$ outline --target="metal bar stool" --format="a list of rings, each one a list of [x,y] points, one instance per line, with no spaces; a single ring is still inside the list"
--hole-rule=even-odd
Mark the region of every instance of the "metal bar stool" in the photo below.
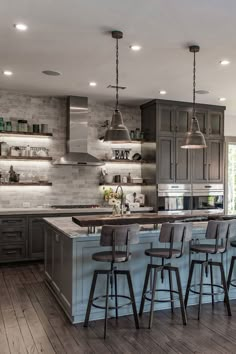
[[[152,326],[154,306],[154,303],[159,302],[170,302],[172,313],[174,310],[174,294],[178,294],[180,304],[183,323],[185,325],[187,324],[187,320],[182,291],[181,281],[178,267],[170,265],[172,263],[165,264],[165,260],[169,259],[170,260],[174,258],[180,258],[183,256],[184,248],[184,242],[192,240],[192,223],[164,223],[161,228],[159,240],[162,243],[169,243],[169,247],[163,248],[154,248],[145,250],[145,255],[151,257],[151,261],[154,258],[161,258],[162,262],[161,265],[153,264],[148,264],[143,289],[139,315],[142,316],[145,302],[147,300],[151,302],[149,317],[149,330]],[[161,278],[163,282],[164,270],[168,271],[169,283],[169,289],[157,289],[157,274],[161,272]],[[168,292],[170,295],[170,299],[159,299],[155,298],[156,293],[161,292]],[[172,273],[173,272],[175,273],[177,286],[177,290],[173,290]],[[154,275],[152,285],[150,286],[150,290],[147,290],[150,277],[153,269]]]
[[[118,309],[131,304],[132,306],[136,329],[139,329],[139,323],[136,306],[130,271],[128,270],[119,270],[113,265],[116,263],[123,263],[129,261],[131,257],[130,249],[130,245],[139,243],[139,235],[138,233],[140,228],[138,224],[133,224],[131,225],[109,225],[103,226],[101,231],[100,246],[109,246],[113,248],[109,251],[100,252],[92,255],[92,259],[98,262],[105,262],[110,263],[110,269],[104,270],[95,270],[93,277],[84,324],[84,328],[88,326],[89,319],[92,306],[98,308],[105,310],[104,329],[104,339],[106,338],[108,310],[115,310],[116,314],[116,320],[118,317]],[[106,275],[106,294],[94,298],[94,293],[95,291],[97,278],[99,274]],[[125,275],[127,278],[130,296],[122,295],[118,294],[117,285],[117,275]],[[101,306],[95,303],[101,298],[105,298],[105,306]],[[129,301],[124,304],[118,305],[118,298],[128,299]],[[115,298],[115,306],[109,306],[108,303],[109,298]],[[113,283],[115,287],[115,295],[113,292]],[[120,250],[122,246],[124,250]]]
[[[192,260],[190,268],[186,291],[185,298],[185,308],[187,307],[189,295],[190,292],[197,294],[199,294],[198,317],[199,321],[201,313],[202,295],[210,295],[212,300],[212,307],[214,307],[214,295],[219,294],[214,292],[214,288],[219,288],[223,290],[225,302],[227,307],[228,316],[231,316],[231,311],[224,269],[223,264],[223,254],[227,251],[228,241],[230,233],[230,229],[232,222],[224,221],[209,221],[207,226],[206,235],[206,239],[214,241],[213,243],[207,244],[203,243],[195,244],[190,244],[190,253],[201,253],[206,255],[206,260]],[[195,265],[201,265],[200,283],[191,285]],[[213,267],[219,267],[221,275],[221,280],[222,284],[215,284],[213,277]],[[221,254],[221,262],[212,261],[212,259],[209,259],[209,255]],[[203,283],[204,271],[205,270],[206,277],[208,277],[208,265],[210,268],[210,283]],[[203,286],[211,286],[211,292],[203,292]],[[199,291],[191,289],[196,285],[199,286]]]
[[[228,275],[227,284],[227,288],[229,291],[230,286],[236,287],[236,279],[232,279],[232,276],[235,263],[236,259],[236,256],[232,256]],[[235,221],[234,224],[235,227],[232,231],[232,223],[231,226],[231,230],[232,236],[235,236],[236,232],[236,223]],[[236,241],[235,239],[230,242],[230,246],[235,248],[236,246]]]

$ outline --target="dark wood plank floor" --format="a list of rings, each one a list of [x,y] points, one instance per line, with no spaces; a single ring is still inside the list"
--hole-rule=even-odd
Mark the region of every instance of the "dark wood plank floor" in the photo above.
[[[71,325],[58,304],[56,302],[44,283],[42,264],[34,264],[7,266],[1,266],[0,271],[0,354],[11,353],[70,353],[97,353],[120,353],[168,353],[172,354],[181,353],[187,354],[196,353],[236,353],[236,301],[232,302],[233,317],[229,319],[222,303],[217,304],[213,313],[210,305],[204,305],[202,318],[200,322],[196,321],[197,311],[196,307],[190,307],[188,325],[183,328],[178,308],[172,319],[170,311],[159,311],[155,313],[152,330],[147,329],[147,315],[143,316],[140,330],[135,330],[131,316],[120,318],[117,324],[114,318],[108,321],[108,338],[103,341],[103,321],[91,322],[90,327],[86,329],[81,325]]]

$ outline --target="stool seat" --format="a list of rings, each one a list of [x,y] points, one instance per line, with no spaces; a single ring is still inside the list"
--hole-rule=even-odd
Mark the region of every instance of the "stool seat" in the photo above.
[[[180,255],[180,250],[174,249],[171,250],[167,248],[151,248],[153,249],[149,249],[145,250],[145,255],[153,257],[167,258],[172,258],[179,257]],[[172,256],[170,257],[170,251],[172,252]]]
[[[217,252],[215,252],[216,248],[216,246],[212,244],[197,244],[195,245],[191,245],[190,250],[199,253],[208,253],[212,254],[219,253],[223,253],[225,251],[225,247],[222,247],[218,246]]]
[[[236,240],[232,240],[230,243],[231,247],[236,247]]]
[[[121,251],[116,251],[113,255],[113,252],[111,251],[106,251],[102,252],[99,252],[92,255],[92,259],[96,261],[103,262],[115,262],[119,263],[120,262],[124,262],[130,259],[131,255],[131,253],[128,254],[128,258],[127,256],[127,252]]]

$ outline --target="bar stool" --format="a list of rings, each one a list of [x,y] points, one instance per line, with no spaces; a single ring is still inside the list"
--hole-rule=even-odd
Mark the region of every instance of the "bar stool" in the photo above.
[[[225,221],[209,221],[207,226],[206,235],[205,239],[214,241],[213,243],[207,244],[202,243],[196,244],[190,244],[190,252],[198,253],[207,255],[205,260],[192,260],[190,268],[186,291],[185,298],[185,308],[187,307],[189,295],[189,292],[199,294],[198,316],[198,320],[200,319],[202,299],[202,295],[211,295],[212,301],[212,306],[214,306],[214,297],[217,293],[214,292],[214,288],[218,288],[222,289],[224,293],[224,297],[228,312],[228,316],[231,316],[231,311],[224,269],[223,264],[223,255],[227,250],[228,242],[230,231],[231,222]],[[201,265],[200,282],[199,284],[195,284],[191,286],[192,279],[195,265]],[[221,275],[221,279],[222,285],[216,284],[214,283],[213,274],[213,266],[219,267]],[[221,260],[220,262],[209,260],[209,255],[221,254]],[[208,275],[208,266],[210,266],[210,283],[203,283],[204,269],[207,277]],[[203,292],[203,286],[211,286],[211,292]],[[191,288],[197,285],[200,287],[198,291]]]
[[[104,339],[106,338],[108,310],[115,310],[116,314],[116,320],[118,317],[118,308],[132,304],[132,306],[136,329],[139,329],[139,323],[133,289],[131,277],[129,270],[119,270],[113,265],[116,263],[123,263],[129,261],[131,257],[130,249],[130,245],[139,243],[139,235],[138,233],[140,228],[138,224],[133,224],[131,225],[109,225],[103,226],[101,231],[100,246],[109,246],[113,248],[109,251],[99,252],[92,255],[92,259],[98,262],[105,262],[110,263],[110,269],[104,270],[95,270],[93,277],[84,324],[84,328],[88,326],[89,319],[92,306],[98,308],[105,310],[104,329]],[[125,275],[127,278],[130,296],[122,295],[118,294],[117,287],[117,275]],[[94,298],[94,294],[96,286],[97,278],[99,274],[106,275],[106,294]],[[105,306],[101,306],[95,303],[101,298],[105,298]],[[122,305],[118,305],[118,298],[128,299],[129,301]],[[108,302],[109,298],[115,298],[115,306],[108,306]],[[113,294],[113,281],[115,286],[115,294]],[[123,250],[119,249],[123,246]],[[111,292],[110,289],[109,283],[111,286]]]
[[[230,286],[236,287],[236,279],[232,279],[232,277],[234,266],[236,260],[236,256],[232,256],[228,275],[227,284],[227,288],[229,291]],[[232,231],[232,224],[231,226],[231,230],[232,236],[234,236],[236,235],[236,222],[234,222],[234,225],[235,227]],[[235,239],[230,242],[230,246],[234,248],[236,247],[236,241]]]
[[[161,258],[162,261],[162,265],[152,264],[148,264],[143,288],[142,297],[139,314],[142,317],[145,301],[147,300],[151,302],[149,317],[149,330],[152,326],[154,306],[154,303],[159,302],[171,302],[172,314],[174,310],[174,302],[175,300],[173,294],[178,294],[179,298],[182,316],[183,324],[187,325],[187,320],[182,291],[181,281],[178,267],[170,265],[172,263],[165,264],[165,260],[169,259],[170,260],[174,258],[180,258],[183,256],[184,248],[184,242],[192,240],[192,223],[164,223],[161,228],[159,240],[162,243],[169,243],[169,247],[163,248],[154,248],[145,250],[145,255],[151,257],[151,262],[153,258]],[[157,273],[161,273],[161,277],[163,282],[164,271],[168,270],[169,284],[169,289],[157,289]],[[170,299],[156,299],[155,294],[160,291],[165,292],[169,292],[170,296]],[[147,291],[148,283],[151,276],[152,270],[154,270],[154,275],[152,284],[149,291]],[[173,272],[175,273],[177,286],[177,290],[173,290],[172,273]]]

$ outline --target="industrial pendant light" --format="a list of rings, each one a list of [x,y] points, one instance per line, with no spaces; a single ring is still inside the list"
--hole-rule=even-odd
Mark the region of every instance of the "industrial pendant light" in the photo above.
[[[123,33],[120,31],[112,31],[112,38],[116,38],[116,84],[114,87],[116,90],[116,101],[115,110],[113,114],[110,127],[107,130],[104,137],[104,141],[116,142],[118,143],[123,141],[124,142],[130,141],[130,135],[128,130],[126,126],[124,125],[122,115],[118,108],[119,102],[119,88],[120,90],[119,83],[119,51],[118,40],[122,38],[123,38]]]
[[[190,149],[198,149],[205,148],[207,147],[204,135],[202,133],[200,130],[199,123],[196,116],[196,105],[195,101],[196,97],[196,53],[199,52],[200,48],[199,46],[195,45],[189,47],[189,51],[194,54],[193,67],[193,110],[192,115],[191,128],[189,132],[187,134],[186,139],[184,143],[185,144],[181,146],[181,148]]]

